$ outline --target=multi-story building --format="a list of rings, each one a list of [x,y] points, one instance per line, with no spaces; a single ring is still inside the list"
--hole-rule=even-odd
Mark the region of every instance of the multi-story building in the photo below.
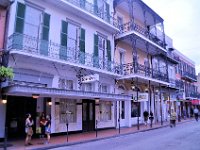
[[[120,73],[123,77],[118,78],[118,88],[117,92],[119,93],[133,94],[133,101],[120,101],[118,104],[120,113],[117,113],[122,126],[131,126],[135,124],[139,124],[143,122],[143,112],[146,110],[155,114],[156,121],[162,121],[167,119],[169,106],[168,108],[167,103],[165,98],[164,98],[167,93],[169,95],[168,87],[170,86],[168,74],[168,50],[166,49],[166,45],[163,21],[161,17],[144,3],[140,0],[131,1],[119,0],[115,0],[114,3],[115,18],[117,19],[120,32],[116,35],[115,39],[116,45],[115,55],[115,59],[120,65]]]
[[[23,135],[24,131],[24,121],[26,113],[31,113],[35,122],[34,131],[39,125],[38,121],[41,111],[51,115],[52,119],[52,133],[67,132],[66,124],[69,124],[69,131],[92,131],[96,128],[112,128],[116,126],[115,110],[116,108],[115,101],[122,100],[130,100],[132,96],[115,94],[115,79],[120,76],[116,70],[118,66],[113,62],[114,56],[114,34],[119,31],[112,17],[113,8],[112,0],[77,1],[71,0],[16,0],[11,7],[8,30],[8,36],[7,49],[10,53],[9,58],[9,66],[14,69],[14,77],[13,81],[8,83],[8,87],[4,91],[7,97],[7,106],[6,123],[8,127],[8,134],[18,136]]]
[[[7,105],[2,105],[1,111],[6,115],[6,119],[0,115],[0,119],[6,121],[9,135],[21,136],[24,132],[24,122],[26,113],[31,113],[35,122],[34,127],[35,132],[39,125],[38,121],[41,113],[44,112],[51,115],[52,119],[52,133],[66,132],[68,124],[69,131],[92,131],[96,129],[107,128],[117,128],[121,126],[130,126],[143,123],[143,112],[146,110],[154,113],[155,121],[160,121],[161,123],[168,118],[171,108],[176,108],[175,98],[176,92],[175,68],[179,60],[174,55],[172,40],[165,35],[163,22],[162,18],[141,0],[130,1],[122,0],[79,0],[15,0],[10,7],[9,24],[8,29],[7,50],[9,53],[9,61],[8,66],[13,68],[14,72],[14,80],[7,82],[3,91],[7,99]],[[5,132],[1,128],[0,133]]]
[[[0,56],[1,58],[0,63],[2,67],[2,65],[6,65],[5,62],[6,61],[3,61],[5,57],[3,57],[3,52],[5,48],[6,44],[5,45],[6,38],[5,40],[6,34],[6,25],[8,22],[7,18],[8,14],[8,10],[10,5],[10,2],[7,0],[1,0],[0,3]],[[2,102],[0,102],[0,119],[1,117],[0,126],[0,140],[3,136],[4,137],[5,118],[5,104]],[[1,100],[2,98],[2,97],[0,98]],[[1,82],[0,85],[2,84]],[[0,95],[1,97],[1,92]]]
[[[194,100],[198,98],[197,86],[195,85],[197,81],[196,73],[195,68],[195,63],[190,59],[184,55],[179,51],[175,50],[175,55],[179,57],[179,63],[177,67],[176,68],[176,77],[180,84],[178,93],[177,98],[178,102],[177,103],[177,109],[180,116],[184,116],[184,112],[186,112],[186,115],[189,117],[191,113],[192,105],[191,100]]]

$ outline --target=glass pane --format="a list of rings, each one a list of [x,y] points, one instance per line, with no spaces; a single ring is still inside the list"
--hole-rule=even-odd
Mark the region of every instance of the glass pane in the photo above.
[[[92,121],[93,119],[93,103],[90,103],[89,109],[90,107],[89,114],[89,120]]]
[[[25,17],[25,21],[24,34],[29,35],[34,37],[38,37],[39,33],[39,29],[41,18],[40,18],[42,13],[40,13],[42,12],[38,10],[30,7],[27,7],[26,10]]]
[[[87,103],[83,103],[83,121],[86,121],[87,117],[87,110],[86,112],[87,108]]]

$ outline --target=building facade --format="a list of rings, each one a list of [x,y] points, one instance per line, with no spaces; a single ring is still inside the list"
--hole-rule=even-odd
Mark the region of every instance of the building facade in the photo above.
[[[34,133],[39,126],[39,118],[42,112],[51,115],[52,125],[51,127],[52,133],[58,133],[67,132],[67,125],[70,132],[86,132],[101,129],[125,127],[130,127],[137,124],[138,126],[143,123],[143,113],[145,110],[154,114],[154,122],[160,122],[167,121],[172,109],[176,109],[176,99],[178,90],[175,71],[176,66],[179,65],[179,58],[174,55],[172,40],[166,36],[164,30],[163,19],[143,2],[140,0],[131,1],[119,0],[82,0],[78,1],[70,0],[15,0],[10,7],[9,24],[7,28],[8,35],[6,51],[9,52],[8,66],[13,68],[14,72],[14,79],[4,84],[3,92],[7,99],[7,105],[3,105],[1,110],[5,115],[0,117],[7,124],[9,137],[24,135],[24,122],[26,113],[31,113],[34,120]],[[2,136],[5,130],[1,128],[0,132]],[[191,91],[193,89],[184,87]],[[196,73],[189,69],[191,73]]]

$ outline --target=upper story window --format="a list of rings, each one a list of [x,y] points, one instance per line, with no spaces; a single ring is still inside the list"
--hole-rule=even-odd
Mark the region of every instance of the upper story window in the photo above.
[[[86,91],[92,91],[93,89],[93,84],[91,83],[85,83],[81,85],[81,90]]]
[[[108,93],[109,92],[108,89],[108,85],[103,84],[102,86],[101,84],[101,89],[102,93]]]
[[[73,90],[73,80],[63,79],[60,78],[59,80],[58,87],[62,89]]]
[[[94,0],[94,4],[96,8],[97,6],[97,10],[95,10],[97,14],[100,18],[105,19],[109,22],[110,20],[110,7],[108,3],[107,4],[106,0]]]
[[[94,38],[94,55],[93,66],[99,68],[104,69],[108,69],[108,71],[111,67],[111,44],[110,40],[107,39],[106,36],[103,35],[99,33],[99,34],[96,35],[95,33]]]

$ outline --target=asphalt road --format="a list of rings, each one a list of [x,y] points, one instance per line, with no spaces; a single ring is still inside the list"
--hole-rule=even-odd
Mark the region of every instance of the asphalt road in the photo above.
[[[134,134],[117,137],[98,141],[81,144],[63,147],[61,147],[51,150],[200,150],[200,122],[199,122],[191,121],[193,122],[189,122],[177,125],[175,128],[166,127],[158,129],[145,132],[142,132]]]

